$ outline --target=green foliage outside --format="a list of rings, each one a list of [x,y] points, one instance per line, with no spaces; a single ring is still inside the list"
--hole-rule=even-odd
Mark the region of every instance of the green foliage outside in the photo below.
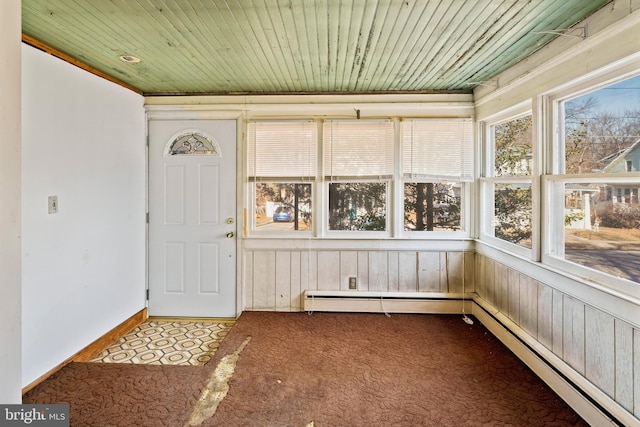
[[[329,188],[329,230],[371,231],[386,231],[386,195],[387,187],[386,183],[330,183]]]
[[[494,190],[494,228],[495,236],[512,243],[523,244],[530,241],[532,233],[532,197],[530,185],[518,186],[507,184],[497,184]],[[526,116],[496,126],[494,130],[494,142],[495,176],[519,176],[531,174],[532,145],[532,116]]]
[[[584,212],[570,212],[565,214],[564,222],[565,226],[569,226],[575,222],[578,221],[583,220],[585,216]]]
[[[494,216],[495,226],[495,236],[512,243],[521,244],[525,244],[530,241],[532,234],[532,196],[530,188],[520,188],[514,187],[508,184],[497,186],[494,194],[495,212]]]
[[[495,127],[494,136],[494,143],[495,151],[494,156],[495,172],[495,176],[518,176],[531,174],[532,144],[532,116],[527,116],[506,122]]]
[[[404,187],[404,212],[405,228],[413,231],[456,230],[461,229],[461,200],[460,196],[461,186],[457,184],[440,182],[441,183],[407,183]]]

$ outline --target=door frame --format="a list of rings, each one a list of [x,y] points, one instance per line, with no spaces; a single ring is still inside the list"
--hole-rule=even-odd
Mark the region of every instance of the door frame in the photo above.
[[[242,272],[243,268],[242,249],[242,241],[245,236],[246,222],[243,207],[246,196],[242,179],[245,175],[244,158],[245,149],[244,142],[244,126],[245,120],[243,111],[222,110],[216,111],[208,109],[185,111],[183,105],[145,105],[146,114],[145,127],[145,212],[145,293],[144,297],[145,307],[149,310],[149,273],[150,267],[149,260],[149,182],[150,178],[149,155],[150,142],[149,125],[150,121],[203,120],[236,120],[236,190],[235,225],[236,247],[235,286],[236,291],[235,308],[235,318],[239,317],[243,310],[244,293]]]

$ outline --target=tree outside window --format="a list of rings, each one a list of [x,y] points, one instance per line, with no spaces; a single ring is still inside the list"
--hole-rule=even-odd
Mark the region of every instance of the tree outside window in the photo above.
[[[323,132],[324,172],[328,187],[328,231],[384,232],[388,230],[387,211],[388,189],[394,173],[394,122],[390,120],[329,120],[324,123]]]
[[[401,124],[402,160],[402,172],[404,180],[404,232],[445,232],[460,231],[464,230],[462,201],[466,183],[473,180],[473,123],[465,119],[404,119]]]
[[[420,183],[404,183],[404,225],[405,231],[457,231],[461,229],[461,195],[462,183],[434,182],[424,182]]]
[[[386,203],[387,183],[359,183],[329,183],[329,230],[370,231],[386,231]]]
[[[494,232],[496,237],[506,241],[530,248],[531,247],[532,227],[532,199],[531,184],[496,183],[494,187],[494,202],[495,206],[494,215]]]
[[[417,237],[426,236],[426,232],[443,232],[458,236],[468,235],[465,217],[468,206],[467,200],[474,175],[473,158],[474,144],[472,119],[467,118],[394,118],[390,119],[361,119],[257,120],[247,122],[247,176],[251,195],[253,199],[251,229],[264,235],[291,232],[287,236],[321,235],[360,232],[360,236],[377,237],[388,235],[391,227],[390,212],[403,213],[396,224]],[[319,191],[324,195],[320,202],[315,192]],[[405,194],[394,197],[396,188]],[[322,221],[311,222],[313,214]]]
[[[494,179],[493,190],[493,232],[494,236],[505,241],[529,248],[532,246],[532,187],[531,178],[533,157],[532,130],[532,116],[528,115],[492,126],[493,156],[493,175]]]

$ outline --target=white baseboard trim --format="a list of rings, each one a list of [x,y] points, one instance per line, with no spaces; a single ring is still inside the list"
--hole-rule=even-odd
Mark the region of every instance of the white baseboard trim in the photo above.
[[[594,426],[640,426],[640,420],[634,416],[563,361],[552,352],[530,336],[514,323],[481,298],[475,298],[471,313],[495,336],[506,346],[581,416],[585,421]]]
[[[348,291],[305,291],[303,298],[303,310],[309,312],[360,312],[383,313],[411,313],[452,314],[471,313],[472,307],[472,300],[475,295],[451,294],[418,292],[370,292]]]

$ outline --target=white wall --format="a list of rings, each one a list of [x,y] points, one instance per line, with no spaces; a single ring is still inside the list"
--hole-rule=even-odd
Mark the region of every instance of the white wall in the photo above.
[[[0,135],[0,202],[0,297],[0,403],[21,403],[20,302],[21,298],[20,289],[20,207],[20,153],[21,149],[20,120],[20,69],[20,41],[21,19],[20,0],[5,0],[0,3]]]
[[[145,271],[145,117],[142,96],[93,75],[31,47],[23,45],[22,95],[23,105],[22,219],[23,223],[22,345],[23,363],[22,385],[26,386],[144,307]],[[48,196],[58,196],[58,214],[48,214]]]

